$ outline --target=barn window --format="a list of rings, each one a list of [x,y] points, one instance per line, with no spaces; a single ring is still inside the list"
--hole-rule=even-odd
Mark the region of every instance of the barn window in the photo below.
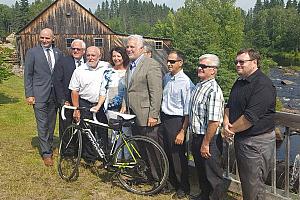
[[[161,41],[155,41],[155,49],[158,50],[162,50],[163,48],[163,42]]]
[[[66,47],[69,48],[71,47],[71,43],[73,42],[74,38],[68,38],[64,39],[66,40]]]
[[[104,39],[102,38],[95,38],[94,41],[94,45],[97,47],[103,47],[104,45]]]

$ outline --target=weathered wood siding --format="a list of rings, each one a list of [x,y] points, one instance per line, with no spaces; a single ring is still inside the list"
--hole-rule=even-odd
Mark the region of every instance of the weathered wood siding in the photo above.
[[[62,50],[64,54],[68,54],[69,50],[67,47],[66,39],[68,38],[81,39],[85,41],[88,47],[94,45],[94,38],[103,38],[103,46],[100,48],[103,54],[102,59],[108,61],[110,56],[109,53],[111,48],[117,46],[125,46],[127,35],[117,34],[112,31],[109,27],[74,0],[58,0],[53,3],[25,27],[21,31],[16,34],[17,42],[17,48],[21,64],[23,64],[26,51],[39,43],[39,34],[42,29],[47,27],[52,29],[54,31],[55,39],[54,45]],[[164,41],[163,50],[154,51],[154,58],[158,60],[161,64],[165,63],[167,52],[171,44],[170,40],[158,39],[160,41]],[[155,40],[157,39],[146,38],[146,43],[151,45],[155,50]]]

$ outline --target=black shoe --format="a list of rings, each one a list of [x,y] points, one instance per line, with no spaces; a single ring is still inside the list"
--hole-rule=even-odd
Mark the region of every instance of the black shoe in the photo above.
[[[172,194],[176,191],[175,188],[174,188],[170,186],[166,186],[159,192],[162,194],[167,195]]]
[[[189,200],[209,200],[209,197],[207,195],[199,194],[195,196],[190,195]]]
[[[176,191],[176,192],[172,197],[172,199],[181,199],[188,198],[189,197],[187,193],[180,189]]]

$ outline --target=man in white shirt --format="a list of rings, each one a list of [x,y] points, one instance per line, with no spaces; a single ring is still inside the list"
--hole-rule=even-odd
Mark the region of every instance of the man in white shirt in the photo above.
[[[71,96],[73,106],[78,107],[78,106],[83,107],[91,108],[97,104],[100,93],[100,88],[103,78],[104,71],[110,67],[109,63],[102,61],[100,61],[101,55],[100,49],[96,46],[92,46],[87,48],[86,55],[87,62],[76,69],[73,74],[69,85],[69,89],[72,90]],[[86,144],[83,149],[83,157],[88,164],[94,163],[97,157],[94,149],[90,143],[84,140],[88,139],[83,136],[83,144]],[[75,110],[73,114],[75,121],[79,121],[81,117],[87,118],[91,118],[92,116],[91,112],[87,112],[83,111]],[[100,141],[100,133],[101,131],[102,142],[104,139],[104,143],[107,144],[107,130],[97,128],[95,138]],[[104,123],[107,123],[107,120],[102,108],[101,108],[97,114],[98,120]]]

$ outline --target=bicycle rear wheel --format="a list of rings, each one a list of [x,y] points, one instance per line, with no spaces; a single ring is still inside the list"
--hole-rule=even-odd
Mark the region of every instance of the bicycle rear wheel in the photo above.
[[[67,181],[72,181],[77,180],[77,179],[79,175],[79,171],[78,170],[80,162],[82,149],[82,138],[80,129],[75,125],[70,125],[64,132],[61,139],[60,143],[58,159],[58,171],[61,178]]]
[[[169,171],[169,165],[167,157],[164,151],[160,145],[156,142],[148,137],[142,136],[135,136],[125,140],[117,149],[114,155],[114,166],[119,168],[119,171],[117,175],[118,179],[123,186],[129,191],[137,194],[148,195],[154,194],[160,191],[165,184],[167,180]]]

